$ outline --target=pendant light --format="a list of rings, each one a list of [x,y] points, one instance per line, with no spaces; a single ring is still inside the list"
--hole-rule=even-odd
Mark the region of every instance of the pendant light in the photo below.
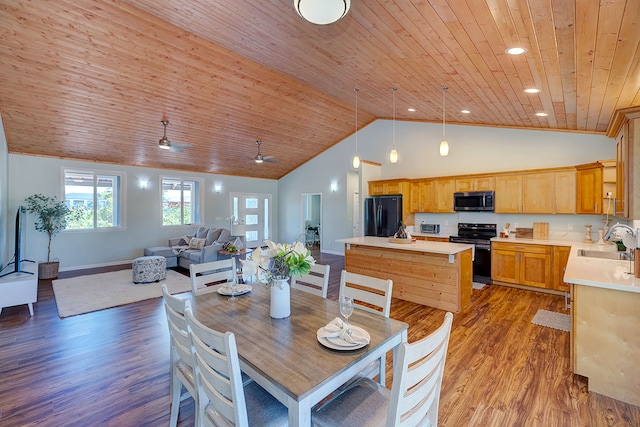
[[[335,22],[346,16],[350,8],[351,0],[293,0],[294,6],[297,13],[306,20],[314,24],[321,25],[327,25]]]
[[[397,163],[398,159],[398,154],[396,149],[395,138],[395,117],[396,111],[395,98],[395,94],[397,90],[397,88],[391,88],[393,95],[393,142],[392,149],[390,152],[389,158],[390,162],[394,164]]]
[[[359,89],[355,88],[354,90],[355,94],[355,138],[356,152],[354,158],[353,156],[352,164],[353,168],[358,169],[360,165],[360,159],[358,153],[358,99],[358,95]]]
[[[449,152],[449,146],[447,140],[446,142],[445,123],[445,117],[446,103],[445,96],[446,92],[449,88],[445,86],[442,86],[441,88],[443,92],[443,138],[441,142],[440,143],[439,151],[441,156],[447,156]]]

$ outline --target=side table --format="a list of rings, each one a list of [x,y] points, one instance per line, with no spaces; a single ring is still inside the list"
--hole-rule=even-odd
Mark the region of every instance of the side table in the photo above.
[[[247,254],[251,254],[254,250],[254,248],[244,248],[238,251],[232,252],[225,250],[218,250],[219,258],[217,259],[226,259],[226,257],[234,257],[236,260],[236,273],[242,275],[242,266],[239,260],[242,259],[246,259]]]

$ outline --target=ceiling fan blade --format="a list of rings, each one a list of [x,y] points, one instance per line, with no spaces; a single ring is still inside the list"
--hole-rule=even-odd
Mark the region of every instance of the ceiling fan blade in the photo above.
[[[267,157],[275,157],[273,156],[268,156],[263,159],[263,162],[272,163],[277,163],[277,161],[269,158]]]
[[[172,146],[181,147],[190,147],[194,144],[188,143],[179,143],[171,142]]]
[[[182,153],[185,151],[180,147],[175,145],[175,143],[172,143],[172,144],[169,151],[171,152]]]

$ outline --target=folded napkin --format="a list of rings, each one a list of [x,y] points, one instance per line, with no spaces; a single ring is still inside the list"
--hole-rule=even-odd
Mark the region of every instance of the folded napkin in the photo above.
[[[345,327],[347,326],[340,318],[336,317],[328,324],[321,328],[318,332],[318,336],[328,338],[338,338],[348,344],[368,344],[369,340],[365,337],[359,336],[350,328]]]

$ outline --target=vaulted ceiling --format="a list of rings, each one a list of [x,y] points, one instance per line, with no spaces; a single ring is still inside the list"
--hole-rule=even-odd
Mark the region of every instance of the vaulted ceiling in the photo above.
[[[391,87],[396,87],[396,119],[442,122],[442,86],[447,86],[447,123],[598,133],[604,133],[615,109],[640,105],[640,0],[353,0],[348,16],[326,27],[308,23],[295,13],[291,0],[0,0],[0,110],[10,153],[212,173],[277,179],[352,134],[356,127],[354,88],[358,88],[358,127],[393,115]],[[163,130],[161,120],[168,120],[167,135],[171,142],[193,144],[180,153],[157,149]],[[275,157],[276,163],[255,164],[256,140],[262,141],[262,155]],[[517,56],[507,55],[506,47],[525,46],[527,53]],[[528,95],[523,89],[537,87],[542,92]]]

